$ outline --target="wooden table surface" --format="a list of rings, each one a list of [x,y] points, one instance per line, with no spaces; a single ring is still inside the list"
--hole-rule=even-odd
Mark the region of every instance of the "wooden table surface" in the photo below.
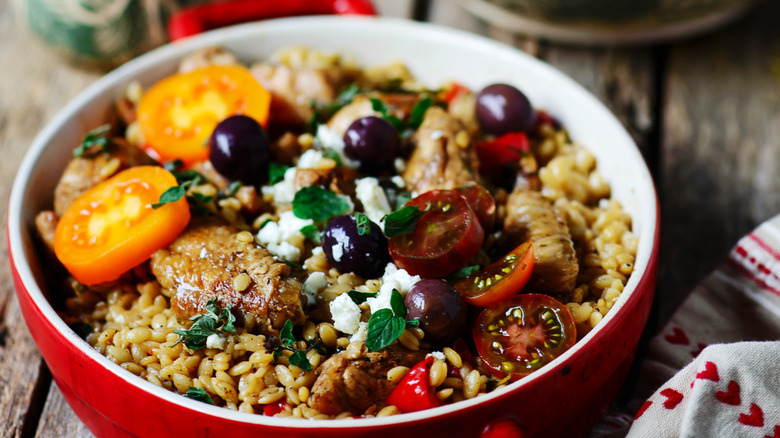
[[[517,36],[491,27],[467,14],[449,0],[375,0],[382,14],[413,18],[465,29],[513,45],[549,63],[573,77],[609,107],[637,141],[654,176],[662,209],[660,268],[656,303],[646,333],[651,335],[672,313],[695,284],[721,261],[738,238],[780,211],[780,117],[780,2],[768,2],[735,23],[703,37],[678,43],[631,49],[574,48]],[[0,0],[0,205],[5,209],[15,171],[36,134],[67,102],[100,76],[96,73],[80,70],[63,62],[46,51],[15,23],[8,0]],[[0,433],[5,437],[88,437],[92,436],[63,400],[24,324],[14,292],[9,268],[0,269]],[[9,266],[5,232],[0,233],[0,266]],[[6,212],[0,211],[0,224],[5,230]]]

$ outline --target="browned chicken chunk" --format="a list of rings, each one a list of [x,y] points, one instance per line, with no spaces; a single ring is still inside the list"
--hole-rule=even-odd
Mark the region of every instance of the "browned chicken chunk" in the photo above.
[[[127,143],[123,139],[114,138],[107,152],[101,152],[94,156],[78,158],[73,158],[64,171],[55,189],[54,196],[54,210],[58,217],[62,216],[72,202],[82,194],[104,180],[112,176],[116,173],[127,168],[140,165],[155,164],[155,161],[138,148]]]
[[[379,352],[361,351],[357,353],[348,350],[332,356],[317,369],[319,376],[313,385],[309,399],[310,406],[325,414],[334,415],[347,411],[359,416],[372,406],[383,404],[396,385],[387,379],[387,371],[399,365],[411,367],[424,358],[425,353],[387,349]]]
[[[357,172],[351,169],[345,168],[335,168],[331,169],[300,169],[296,170],[295,185],[296,192],[304,187],[315,186],[321,186],[327,188],[334,193],[343,194],[354,195],[356,185],[355,181],[358,176]]]
[[[515,189],[507,200],[504,230],[511,242],[519,243],[532,240],[535,263],[530,286],[552,293],[568,293],[575,287],[579,268],[573,243],[567,226],[556,214],[553,205],[538,192],[533,190]]]
[[[409,159],[403,175],[404,180],[410,182],[413,190],[420,194],[435,189],[450,189],[462,186],[473,181],[478,182],[476,153],[468,142],[459,144],[456,140],[457,133],[466,131],[461,122],[456,118],[439,107],[432,107],[426,112],[422,123],[415,135],[416,146]]]
[[[35,218],[35,222],[36,228],[43,241],[53,254],[54,248],[54,237],[57,224],[59,219],[53,211],[45,210],[38,213]]]
[[[207,301],[216,297],[219,305],[224,307],[229,305],[240,320],[256,322],[256,331],[267,334],[276,334],[287,320],[297,323],[303,319],[301,303],[301,282],[290,275],[290,266],[274,258],[271,253],[251,242],[247,243],[239,241],[236,236],[239,230],[228,226],[209,224],[195,224],[187,230],[167,248],[156,251],[151,257],[151,270],[171,299],[171,307],[177,314],[186,317],[204,313]],[[251,280],[243,289],[235,279],[245,273]]]

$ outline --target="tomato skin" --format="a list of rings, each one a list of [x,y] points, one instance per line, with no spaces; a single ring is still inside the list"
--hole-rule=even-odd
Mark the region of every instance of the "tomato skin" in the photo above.
[[[143,94],[137,109],[138,121],[146,142],[144,149],[160,162],[180,159],[186,164],[207,160],[209,155],[208,140],[217,123],[232,115],[241,114],[251,117],[263,126],[267,125],[271,96],[245,67],[212,65],[186,73],[175,74],[161,80]]]
[[[417,364],[410,370],[393,390],[386,400],[386,405],[395,405],[402,413],[414,412],[439,406],[443,403],[436,396],[434,389],[430,385],[429,375],[431,367],[434,361],[434,357],[429,356]]]
[[[263,414],[266,416],[273,416],[287,409],[287,403],[285,398],[274,403],[268,404],[263,407]]]
[[[475,256],[484,241],[484,231],[477,217],[464,197],[453,190],[435,190],[424,193],[406,203],[422,209],[429,208],[420,218],[414,231],[407,234],[390,237],[388,243],[391,257],[396,264],[411,274],[427,278],[442,277],[462,267]]]
[[[499,170],[506,165],[517,162],[521,158],[524,153],[530,152],[530,144],[525,133],[521,132],[509,132],[491,140],[480,141],[476,143],[476,150],[479,161],[480,172],[484,174],[488,174]]]
[[[473,335],[480,358],[491,373],[500,378],[508,376],[512,381],[520,379],[545,365],[569,349],[577,341],[576,328],[572,315],[565,305],[547,295],[537,294],[521,294],[484,309],[477,319],[473,328]]]
[[[466,92],[470,92],[470,89],[464,85],[453,81],[439,94],[440,99],[450,104],[456,97],[462,93]]]
[[[471,183],[454,189],[460,194],[465,197],[469,205],[477,216],[481,225],[486,233],[492,230],[495,221],[496,211],[496,204],[495,199],[491,193],[482,186],[476,183]]]
[[[157,209],[151,207],[165,190],[178,184],[175,178],[169,171],[157,166],[137,166],[122,171],[84,193],[71,204],[60,219],[55,230],[54,247],[56,256],[76,280],[85,285],[91,285],[113,280],[144,261],[156,250],[170,244],[188,224],[190,217],[189,205],[185,199],[166,204]]]
[[[464,300],[469,304],[482,307],[493,305],[520,292],[530,279],[534,265],[533,247],[530,241],[520,245],[492,264],[473,273],[468,277],[457,282],[454,286]]]

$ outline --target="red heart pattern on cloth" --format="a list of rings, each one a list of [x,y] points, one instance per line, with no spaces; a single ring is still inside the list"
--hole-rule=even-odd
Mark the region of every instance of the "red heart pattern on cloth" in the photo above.
[[[764,438],[780,438],[780,425],[775,425],[774,432],[775,433],[771,436],[766,434]]]
[[[635,420],[641,417],[644,413],[653,403],[653,402],[648,400],[643,403],[637,412],[634,418],[634,420]],[[776,438],[780,438],[780,437],[776,437]]]
[[[667,398],[667,399],[663,404],[666,409],[674,409],[684,398],[683,394],[675,390],[670,388],[666,388],[660,392],[660,396],[661,395]]]
[[[750,414],[741,413],[738,421],[743,424],[748,426],[763,427],[764,423],[763,410],[759,406],[752,402],[750,409]]]
[[[718,372],[717,367],[713,362],[709,361],[705,363],[705,369],[702,371],[696,374],[696,379],[702,379],[711,380],[716,382],[719,381],[719,376]]]
[[[686,334],[681,328],[675,327],[673,330],[673,334],[666,335],[665,338],[668,342],[672,344],[683,345],[688,345],[690,342]]]
[[[691,351],[690,355],[694,358],[698,357],[698,356],[703,350],[703,349],[707,347],[707,344],[703,343],[698,343],[697,348],[698,346],[697,350]]]
[[[715,394],[717,399],[722,402],[731,405],[737,406],[741,404],[740,391],[740,386],[733,380],[731,380],[728,385],[727,391],[719,391]]]

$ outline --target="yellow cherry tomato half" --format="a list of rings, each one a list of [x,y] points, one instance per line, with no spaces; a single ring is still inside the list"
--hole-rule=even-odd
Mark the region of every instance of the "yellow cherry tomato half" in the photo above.
[[[56,256],[76,280],[83,284],[91,285],[117,279],[121,275],[149,258],[153,252],[172,243],[188,224],[190,217],[189,206],[185,198],[155,208],[151,207],[167,189],[178,184],[175,178],[169,171],[157,166],[139,166],[127,169],[94,187],[80,196],[70,205],[57,224],[54,239],[54,248]]]
[[[161,162],[181,159],[186,165],[208,159],[209,153],[208,141],[216,125],[227,117],[239,114],[253,118],[262,125],[266,126],[272,96],[251,74],[246,68],[239,66],[224,66],[212,65],[186,73],[175,74],[156,83],[143,95],[137,109],[137,119],[143,134],[147,152]]]

